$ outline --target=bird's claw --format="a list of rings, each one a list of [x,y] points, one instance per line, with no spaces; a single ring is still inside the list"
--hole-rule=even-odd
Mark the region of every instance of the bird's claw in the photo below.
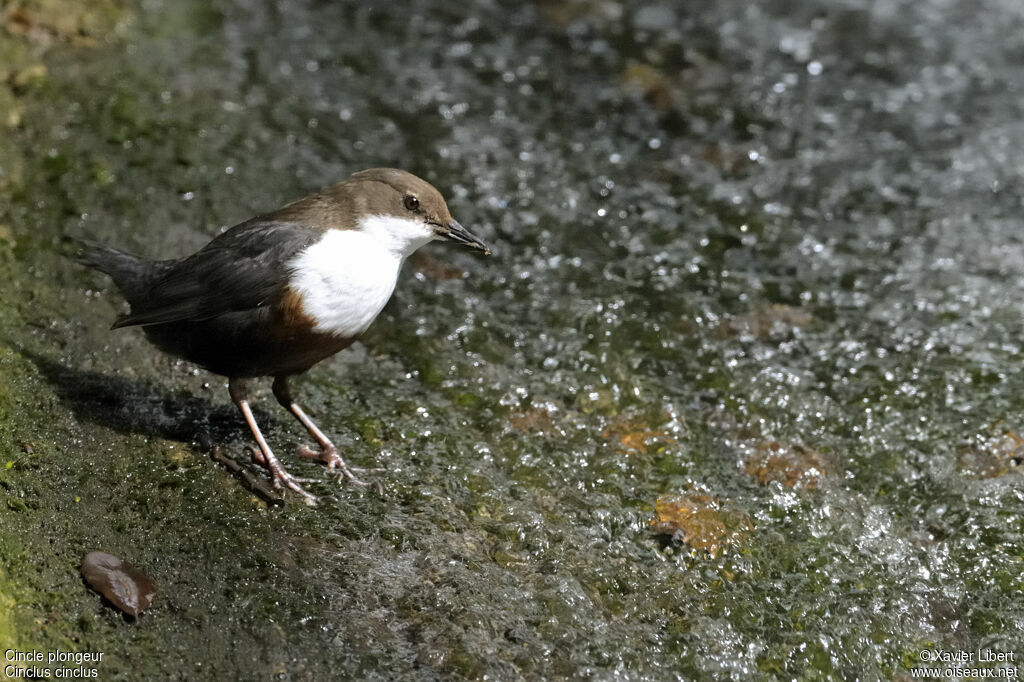
[[[317,506],[318,498],[307,491],[300,485],[300,482],[306,482],[308,479],[300,479],[292,475],[283,469],[272,471],[273,486],[278,489],[285,488],[293,491],[301,496],[306,504],[310,506]]]
[[[275,489],[281,490],[286,488],[300,495],[308,506],[316,506],[318,498],[304,489],[300,484],[315,482],[315,479],[305,479],[293,476],[276,462],[268,463],[267,459],[258,448],[252,448],[252,460],[268,469]]]
[[[375,469],[365,469],[350,467],[346,464],[335,447],[331,446],[325,447],[318,451],[303,445],[298,448],[299,456],[324,462],[329,473],[336,474],[354,484],[363,487],[368,485],[357,477],[354,472],[369,473],[386,471],[386,469],[379,468]]]

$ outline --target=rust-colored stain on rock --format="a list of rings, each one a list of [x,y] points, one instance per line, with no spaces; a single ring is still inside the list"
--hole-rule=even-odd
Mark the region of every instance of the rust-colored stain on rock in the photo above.
[[[721,500],[701,491],[689,491],[680,495],[660,497],[655,504],[656,517],[651,523],[652,529],[659,534],[668,535],[694,549],[706,551],[711,557],[715,557],[728,547],[740,545],[754,528],[749,516],[742,511],[731,509]]]
[[[832,459],[812,449],[798,443],[767,441],[756,444],[747,457],[745,463],[745,471],[763,485],[776,480],[787,487],[797,487],[815,488],[823,477],[835,475],[836,467]]]

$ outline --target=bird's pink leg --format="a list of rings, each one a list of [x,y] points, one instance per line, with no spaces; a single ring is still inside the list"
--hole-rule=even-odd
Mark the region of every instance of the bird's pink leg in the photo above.
[[[277,376],[273,384],[273,392],[279,403],[293,414],[307,430],[320,446],[320,452],[315,451],[307,446],[300,446],[298,452],[299,456],[318,460],[326,464],[328,470],[336,471],[354,484],[365,486],[364,482],[357,478],[353,472],[362,470],[348,467],[342,458],[337,448],[330,440],[316,425],[293,399],[288,384],[288,376]]]
[[[248,401],[244,386],[238,379],[229,379],[229,392],[233,401],[240,409],[259,447],[260,457],[256,460],[270,471],[275,488],[285,487],[297,493],[303,497],[307,504],[316,505],[317,498],[303,489],[299,483],[298,479],[285,470],[270,448],[256,422]]]

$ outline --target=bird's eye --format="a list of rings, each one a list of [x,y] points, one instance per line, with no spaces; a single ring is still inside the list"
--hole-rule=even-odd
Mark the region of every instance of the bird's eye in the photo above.
[[[419,208],[420,204],[419,199],[412,195],[406,195],[404,198],[404,204],[405,208],[411,211],[415,211]]]

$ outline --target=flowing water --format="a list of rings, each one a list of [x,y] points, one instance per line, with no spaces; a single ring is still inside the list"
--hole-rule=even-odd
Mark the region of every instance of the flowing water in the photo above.
[[[0,600],[11,607],[0,633],[22,649],[104,651],[100,679],[907,679],[926,651],[992,651],[1024,656],[1024,483],[1016,469],[1024,454],[1024,382],[1020,377],[1023,264],[1024,6],[1015,0],[624,2],[609,0],[351,2],[144,0],[99,44],[55,47],[6,145],[20,150],[0,205],[0,273],[10,273],[0,305],[0,485],[8,507],[0,518]],[[249,438],[219,378],[157,354],[136,330],[107,330],[123,305],[109,281],[66,260],[62,234],[83,235],[155,258],[184,256],[228,226],[371,166],[402,166],[441,187],[456,218],[493,246],[491,258],[435,243],[408,262],[391,303],[360,344],[312,370],[295,389],[356,466],[388,466],[366,489],[314,482],[321,506],[268,507],[207,456],[211,445],[247,464]],[[160,588],[149,612],[128,623],[81,584],[77,563],[90,550],[109,551],[145,570]],[[291,455],[304,434],[263,390],[257,414],[286,466],[296,475],[321,477],[319,466]]]

